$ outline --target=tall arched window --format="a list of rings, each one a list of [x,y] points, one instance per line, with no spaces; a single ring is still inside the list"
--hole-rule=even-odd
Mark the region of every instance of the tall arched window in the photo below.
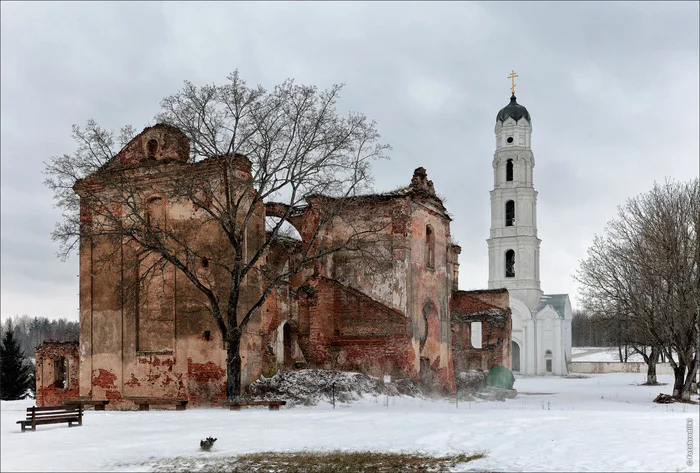
[[[150,227],[163,228],[165,224],[165,203],[163,197],[152,197],[147,201],[146,208],[146,222]]]
[[[515,254],[514,250],[509,250],[506,252],[505,275],[506,278],[510,278],[515,277]]]
[[[506,181],[513,181],[513,161],[512,159],[508,159],[506,163]]]
[[[435,252],[434,233],[432,228],[429,224],[426,228],[425,253],[425,263],[426,267],[430,268],[434,268],[434,260],[435,262],[434,253]]]
[[[505,226],[513,226],[515,222],[515,205],[513,200],[508,200],[505,205]]]

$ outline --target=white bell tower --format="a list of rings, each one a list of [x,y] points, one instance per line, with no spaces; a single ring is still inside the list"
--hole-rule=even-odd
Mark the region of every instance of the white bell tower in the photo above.
[[[490,192],[491,210],[490,236],[487,241],[489,254],[489,289],[506,287],[512,295],[526,304],[531,311],[537,306],[543,293],[540,288],[540,240],[537,236],[536,212],[537,196],[533,183],[534,156],[531,149],[531,119],[529,113],[525,107],[517,103],[513,84],[511,90],[512,94],[509,104],[498,112],[495,126],[496,148],[493,161],[494,177],[494,189]],[[517,77],[513,72],[509,78]]]

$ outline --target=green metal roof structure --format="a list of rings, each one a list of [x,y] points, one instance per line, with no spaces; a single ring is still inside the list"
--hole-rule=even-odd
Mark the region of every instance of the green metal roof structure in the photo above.
[[[490,369],[487,376],[487,385],[493,387],[505,389],[513,389],[513,387],[515,380],[514,376],[511,370],[506,367],[502,366],[497,366]]]

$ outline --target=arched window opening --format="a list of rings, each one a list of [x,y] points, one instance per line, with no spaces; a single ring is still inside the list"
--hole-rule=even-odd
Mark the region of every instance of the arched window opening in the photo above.
[[[513,181],[513,161],[512,159],[508,159],[506,163],[506,181]]]
[[[515,225],[515,206],[514,201],[510,200],[505,203],[505,224],[507,227]]]
[[[425,253],[425,263],[426,267],[430,268],[434,268],[435,256],[434,254],[435,252],[434,233],[432,228],[429,224],[426,228]]]
[[[545,359],[546,371],[547,373],[551,373],[553,371],[552,366],[552,353],[550,350],[546,350],[545,355]]]
[[[511,278],[515,277],[515,254],[514,250],[508,250],[506,253],[505,276],[507,278]]]
[[[482,348],[482,322],[478,321],[471,323],[471,344],[473,348],[480,349]]]
[[[147,157],[150,159],[155,159],[157,151],[158,151],[158,144],[157,140],[153,139],[152,139],[147,142]]]

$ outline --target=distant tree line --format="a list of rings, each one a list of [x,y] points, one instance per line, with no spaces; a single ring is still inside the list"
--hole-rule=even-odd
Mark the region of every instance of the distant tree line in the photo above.
[[[2,336],[6,333],[11,323],[14,337],[25,357],[34,359],[36,348],[44,341],[79,341],[79,323],[76,321],[70,321],[64,318],[58,319],[49,319],[45,317],[32,317],[28,315],[23,315],[5,319],[0,327]]]
[[[591,315],[584,311],[575,311],[572,320],[572,346],[579,347],[610,347],[615,346],[615,336],[614,331],[609,323],[599,316]]]
[[[630,335],[622,319],[611,319],[600,314],[590,314],[582,309],[573,313],[572,326],[572,347],[617,347],[619,362],[627,362],[630,355],[636,353],[651,352],[651,347],[637,343]],[[666,362],[666,357],[664,351],[659,351],[658,361]]]

